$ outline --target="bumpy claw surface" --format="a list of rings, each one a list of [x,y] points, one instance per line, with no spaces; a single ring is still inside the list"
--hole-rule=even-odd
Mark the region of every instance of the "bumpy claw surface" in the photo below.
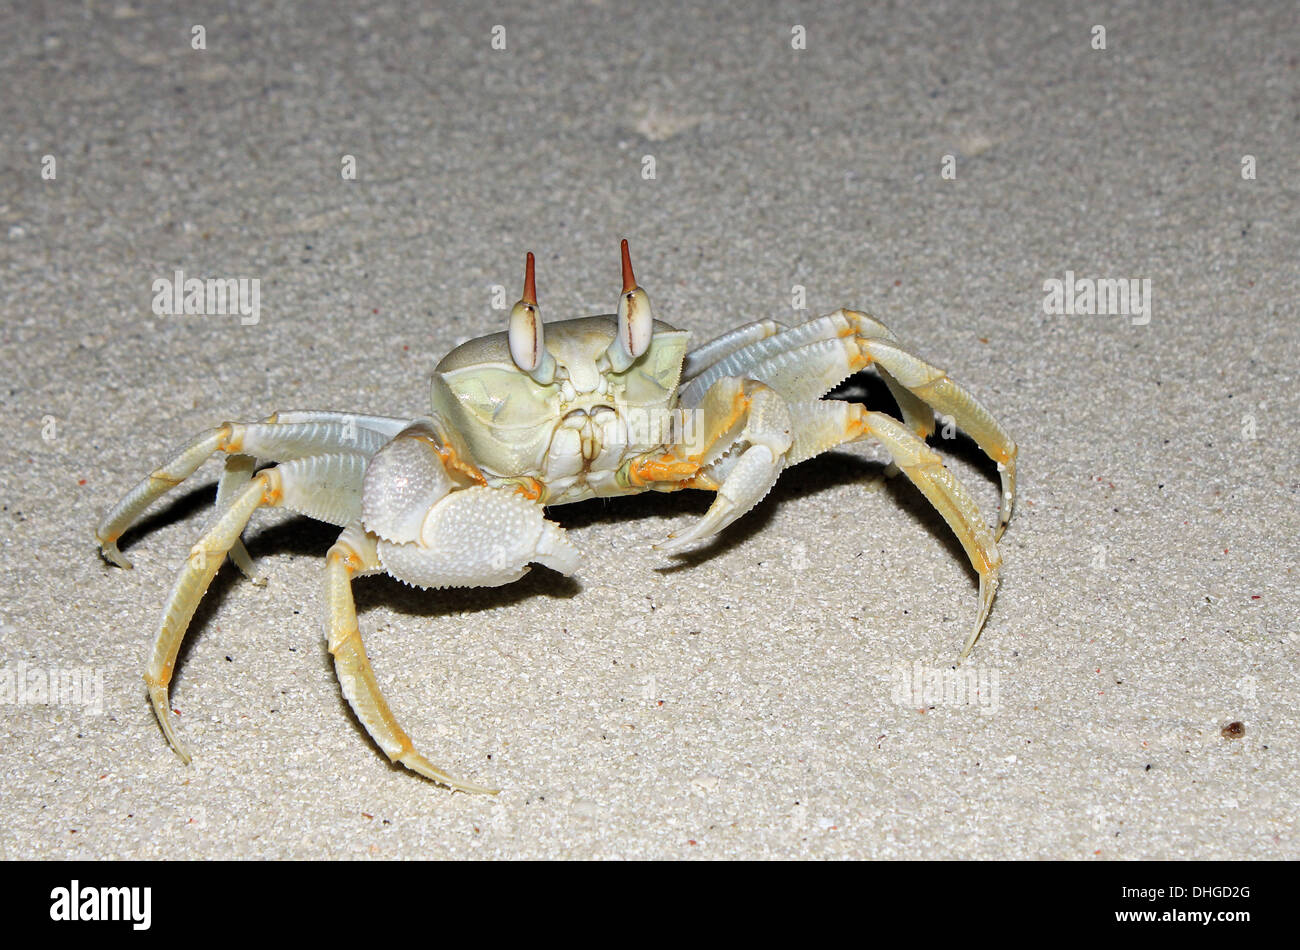
[[[575,572],[579,563],[578,553],[565,536],[563,529],[543,517],[543,507],[512,491],[494,488],[473,487],[451,494],[430,507],[423,518],[418,540],[402,544],[383,540],[378,543],[379,559],[389,574],[413,586],[427,588],[504,585],[525,575],[529,562],[540,563],[566,575]]]

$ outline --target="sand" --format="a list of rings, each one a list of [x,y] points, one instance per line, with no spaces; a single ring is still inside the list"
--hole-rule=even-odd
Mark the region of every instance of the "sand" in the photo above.
[[[7,449],[0,473],[0,669],[16,687],[0,708],[0,856],[50,858],[1295,858],[1300,534],[1296,24],[1289,4],[1160,4],[1098,15],[1068,3],[829,5],[747,12],[735,5],[610,2],[412,11],[396,4],[283,5],[249,16],[221,4],[183,15],[165,4],[23,5],[0,24],[4,193],[0,203],[1,400]],[[211,462],[124,538],[130,573],[101,561],[92,534],[104,510],[187,439],[211,425],[301,407],[415,416],[427,411],[429,370],[455,343],[504,328],[527,249],[536,252],[541,310],[551,320],[614,309],[623,236],[658,316],[704,340],[754,318],[794,323],[846,305],[871,312],[982,400],[1020,444],[1019,509],[1002,543],[1002,585],[982,639],[958,676],[952,666],[977,609],[975,576],[946,525],[870,443],[789,469],[767,500],[702,553],[677,564],[649,547],[705,510],[706,494],[641,496],[551,509],[585,557],[573,580],[539,569],[509,588],[420,593],[384,577],[356,583],[363,635],[384,691],[418,745],[441,767],[503,790],[494,798],[450,793],[389,764],[346,707],[323,642],[323,556],[337,529],[275,511],[258,515],[246,536],[267,588],[225,567],[198,611],[173,687],[178,728],[196,754],[188,768],[165,746],[140,680],[172,578],[208,520],[218,466]],[[259,280],[258,316],[155,314],[155,281],[184,276]],[[1050,283],[1132,280],[1149,311],[1046,313]],[[971,442],[931,439],[992,518],[997,473]],[[71,691],[51,703],[26,687],[53,675]],[[892,412],[870,379],[853,391]]]

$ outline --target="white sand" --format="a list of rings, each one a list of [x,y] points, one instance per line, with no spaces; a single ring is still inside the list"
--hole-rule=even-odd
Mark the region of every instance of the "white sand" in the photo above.
[[[165,5],[23,6],[3,23],[0,278],[5,435],[0,668],[101,672],[104,711],[27,702],[0,707],[0,855],[11,857],[744,857],[1295,858],[1298,607],[1298,251],[1294,12],[1286,3],[1201,10],[1178,4],[1110,17],[1105,52],[1089,48],[1091,15],[1070,4],[947,4],[801,13],[808,49],[791,50],[791,20],[710,4],[633,7],[612,2],[502,13],[508,49],[491,49],[492,17],[465,9],[412,16],[391,5],[243,19],[219,5],[206,21],[206,52],[189,48],[191,21]],[[902,694],[905,675],[950,667],[976,610],[975,579],[946,527],[904,480],[882,483],[871,446],[803,464],[713,550],[670,571],[648,545],[703,511],[706,496],[654,496],[554,510],[587,558],[573,583],[541,570],[509,589],[419,594],[383,578],[358,583],[362,629],[388,697],[423,750],[451,772],[504,787],[497,800],[448,793],[387,764],[342,700],[322,640],[322,558],[334,530],[277,513],[260,516],[247,537],[269,588],[224,571],[198,612],[172,694],[195,764],[185,768],[164,744],[139,680],[172,577],[206,521],[215,466],[124,541],[133,573],[104,565],[90,536],[103,511],[169,452],[205,426],[293,407],[422,414],[431,364],[459,340],[504,328],[491,288],[517,296],[524,250],[536,250],[542,312],[551,319],[613,309],[623,235],[659,316],[706,338],[752,318],[792,321],[844,305],[870,310],[978,395],[1021,443],[1021,506],[1003,542],[1003,587],[968,669],[985,685],[978,705]],[[261,318],[152,315],[152,281],[184,273],[261,280]],[[1122,316],[1044,315],[1044,280],[1077,276],[1151,279],[1154,305],[1146,326]],[[967,443],[950,462],[991,514],[998,495],[991,469]],[[806,286],[808,314],[791,313],[793,284]],[[356,156],[358,181],[340,180],[341,156]],[[1242,156],[1256,157],[1257,180],[1241,179]],[[57,179],[39,178],[45,154],[56,156]],[[940,178],[943,155],[955,156],[957,180]]]

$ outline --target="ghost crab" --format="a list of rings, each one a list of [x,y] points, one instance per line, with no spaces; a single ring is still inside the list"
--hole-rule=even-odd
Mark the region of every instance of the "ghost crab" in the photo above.
[[[351,588],[352,577],[383,572],[418,588],[497,586],[519,579],[535,561],[570,576],[580,560],[562,528],[544,517],[544,507],[593,497],[690,488],[717,492],[714,502],[694,525],[655,547],[671,555],[714,535],[762,500],[784,468],[847,443],[874,437],[950,525],[979,576],[979,611],[960,655],[964,659],[978,638],[996,593],[1000,558],[996,545],[1014,507],[1016,445],[989,413],[962,387],[903,347],[891,331],[868,315],[843,309],[789,329],[769,319],[742,326],[688,352],[688,333],[653,318],[648,295],[635,281],[626,240],[621,245],[623,286],[616,313],[543,324],[536,297],[533,254],[527,254],[523,295],[510,313],[508,330],[458,345],[434,369],[431,415],[413,419],[322,411],[282,412],[255,424],[226,423],[197,436],[167,464],[148,475],[108,512],[95,535],[106,559],[130,568],[115,542],[139,514],[216,452],[226,455],[214,522],[193,548],[172,590],[144,679],[167,742],[188,762],[169,715],[168,688],[182,639],[201,598],[227,555],[257,583],[241,534],[259,506],[280,506],[343,528],[326,555],[327,641],[342,689],[361,723],[390,759],[455,791],[493,791],[449,776],[418,752],[386,703],[363,648]],[[954,419],[998,465],[1002,488],[998,528],[992,532],[969,494],[924,440],[933,431],[936,411]],[[899,404],[902,421],[851,402],[822,399],[839,382],[872,365]]]

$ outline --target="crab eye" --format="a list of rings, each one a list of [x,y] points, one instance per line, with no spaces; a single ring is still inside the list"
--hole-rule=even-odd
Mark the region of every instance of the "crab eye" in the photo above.
[[[544,345],[544,326],[536,299],[535,282],[534,255],[528,251],[526,258],[525,284],[522,298],[513,307],[510,315],[508,329],[508,342],[512,360],[519,369],[544,386],[554,379],[555,361]]]
[[[644,354],[649,347],[653,336],[654,321],[648,294],[637,284],[631,265],[628,244],[625,238],[621,244],[623,287],[618,306],[618,337],[616,343],[609,348],[608,354],[614,370],[621,372]]]
[[[539,311],[537,307],[521,301],[514,305],[510,314],[508,337],[510,351],[513,361],[520,370],[530,373],[537,369],[541,362],[544,352],[544,333]]]

